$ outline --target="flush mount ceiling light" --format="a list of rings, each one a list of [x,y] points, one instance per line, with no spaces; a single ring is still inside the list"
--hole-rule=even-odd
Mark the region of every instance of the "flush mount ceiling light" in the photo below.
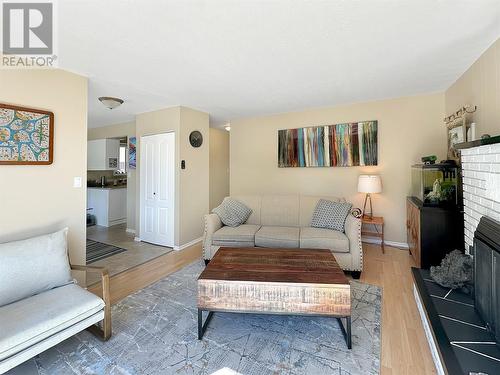
[[[98,100],[106,107],[111,110],[118,107],[119,106],[124,102],[122,99],[113,97],[99,97]]]

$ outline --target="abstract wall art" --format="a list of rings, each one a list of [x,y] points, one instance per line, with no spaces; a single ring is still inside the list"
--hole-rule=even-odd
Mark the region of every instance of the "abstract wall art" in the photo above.
[[[36,164],[43,165],[52,164],[53,160],[54,116],[52,112],[43,111],[29,108],[8,105],[0,103],[0,164]]]
[[[136,169],[136,147],[137,141],[136,137],[129,137],[129,154],[128,152],[129,158],[129,169]]]
[[[347,123],[331,125],[282,130],[278,130],[278,167],[339,167],[362,166],[373,166],[378,164],[378,121],[364,121],[366,122]]]

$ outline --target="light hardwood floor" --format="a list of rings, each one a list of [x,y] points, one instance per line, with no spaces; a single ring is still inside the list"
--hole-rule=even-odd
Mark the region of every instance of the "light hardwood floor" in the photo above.
[[[95,262],[91,263],[92,266],[106,267],[112,277],[113,276],[173,251],[172,248],[154,245],[144,242],[138,242],[134,241],[135,234],[127,233],[125,224],[122,224],[109,227],[95,226],[87,227],[87,238],[96,241],[116,246],[128,250]],[[86,280],[87,287],[99,281],[99,275],[88,273]]]
[[[381,336],[381,375],[405,375],[436,374],[432,359],[423,328],[413,295],[413,284],[410,267],[415,265],[407,250],[398,249],[387,246],[383,255],[380,246],[369,244],[363,244],[364,252],[364,270],[361,276],[361,281],[383,287],[382,325]],[[179,252],[174,251],[111,278],[111,297],[113,304],[127,295],[146,286],[200,258],[201,254],[201,243]],[[97,292],[99,286],[95,285],[88,289]]]
[[[364,252],[364,270],[361,276],[361,281],[383,287],[382,327],[381,336],[382,341],[381,374],[386,375],[403,375],[436,374],[435,369],[413,294],[413,282],[410,268],[415,265],[408,251],[386,246],[384,255],[378,245],[363,244]]]
[[[198,244],[179,251],[172,251],[166,254],[158,256],[151,260],[128,269],[110,277],[110,295],[111,303],[114,304],[127,296],[173,273],[196,260],[201,258],[202,253],[201,248],[201,244]],[[88,290],[98,295],[102,294],[101,282],[98,282],[88,287]]]

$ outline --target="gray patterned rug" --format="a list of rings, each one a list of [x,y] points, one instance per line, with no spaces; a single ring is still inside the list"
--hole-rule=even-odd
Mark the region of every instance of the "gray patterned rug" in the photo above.
[[[196,280],[204,267],[201,261],[188,266],[176,273],[128,297],[113,307],[113,338],[104,343],[86,331],[69,339],[13,370],[9,374],[210,374],[224,368],[246,375],[291,374],[378,374],[380,365],[380,336],[381,288],[352,281],[353,299],[353,349],[348,350],[337,322],[334,318],[215,313],[202,342],[197,340]]]

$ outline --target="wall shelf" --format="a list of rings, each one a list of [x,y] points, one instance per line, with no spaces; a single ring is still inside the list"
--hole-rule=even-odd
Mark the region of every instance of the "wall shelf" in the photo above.
[[[474,140],[476,141],[465,142],[457,144],[453,147],[456,149],[465,149],[486,145],[495,144],[500,143],[500,135],[496,136],[494,136],[489,138]]]

